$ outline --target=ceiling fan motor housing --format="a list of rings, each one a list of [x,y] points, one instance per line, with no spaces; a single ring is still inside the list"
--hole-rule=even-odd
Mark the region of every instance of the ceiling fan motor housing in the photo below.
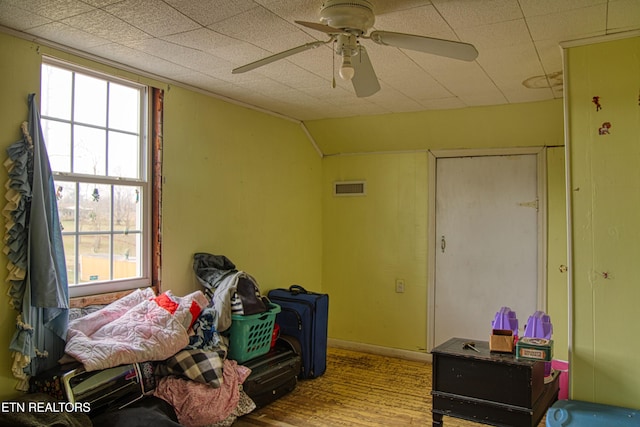
[[[372,27],[375,21],[375,17],[372,4],[368,1],[364,0],[328,0],[323,3],[320,14],[320,21],[332,27],[340,29],[353,34],[361,35],[366,33],[368,29]]]

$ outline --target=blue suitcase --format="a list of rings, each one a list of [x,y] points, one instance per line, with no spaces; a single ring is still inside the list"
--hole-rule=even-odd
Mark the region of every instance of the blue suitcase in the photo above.
[[[276,321],[282,334],[293,336],[299,341],[302,364],[300,378],[314,378],[323,374],[326,370],[327,337],[328,321],[328,306],[329,298],[327,294],[310,292],[298,285],[293,285],[288,289],[276,289],[269,291],[267,295],[270,300],[281,307],[281,311],[276,316]]]
[[[546,427],[586,427],[595,426],[640,427],[640,412],[636,410],[614,406],[583,401],[571,400],[558,400],[548,410],[546,416]]]

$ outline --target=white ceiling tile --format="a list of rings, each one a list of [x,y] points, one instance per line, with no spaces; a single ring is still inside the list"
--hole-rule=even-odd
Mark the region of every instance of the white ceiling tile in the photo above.
[[[451,96],[451,93],[443,86],[426,73],[416,73],[412,75],[409,72],[405,79],[397,79],[393,81],[384,81],[388,86],[392,87],[401,93],[415,100],[438,99]]]
[[[522,86],[514,85],[510,84],[500,88],[510,104],[513,103],[536,102],[551,99],[553,96],[552,90],[548,88],[529,89]]]
[[[484,50],[507,46],[515,45],[527,42],[531,42],[531,37],[524,19],[518,19],[514,20],[484,25],[471,27],[457,30],[460,38],[466,42],[473,44],[481,55]]]
[[[258,81],[262,82],[262,84],[269,85],[274,80],[262,74],[255,72],[250,72],[238,74],[233,74],[229,72],[227,73],[216,73],[216,77],[220,79],[240,86],[253,84],[253,82]]]
[[[594,6],[571,10],[548,15],[540,15],[527,18],[527,23],[531,32],[533,40],[554,40],[563,41],[572,40],[596,36],[605,34],[606,26],[606,4],[599,4]]]
[[[328,75],[324,78],[316,74],[301,68],[294,64],[284,61],[280,61],[270,65],[269,67],[263,67],[259,70],[255,70],[260,74],[275,80],[279,80],[290,87],[299,89],[319,86],[329,82],[330,76]],[[282,78],[283,74],[286,77]]]
[[[563,68],[562,63],[562,50],[558,42],[554,40],[541,40],[534,43],[537,52],[544,69],[547,74],[557,72],[561,72]]]
[[[332,73],[332,69],[335,59],[336,72],[340,64],[340,59],[336,56],[334,59],[334,54],[331,45],[327,45],[314,49],[289,57],[286,61],[293,63],[299,67],[330,80]]]
[[[240,66],[253,62],[258,58],[263,58],[272,54],[266,50],[248,43],[243,42],[231,45],[223,46],[207,51],[215,56],[223,59],[234,65],[234,68]]]
[[[564,94],[562,85],[558,87],[552,87],[553,95],[554,95],[554,99],[559,99],[563,98]]]
[[[564,0],[560,1],[556,0],[519,0],[521,6],[525,16],[528,17],[534,16],[554,14],[597,5],[607,3],[607,0]]]
[[[207,26],[212,25],[218,22],[234,16],[246,11],[256,6],[255,2],[251,0],[200,0],[196,1],[190,0],[165,0],[168,4],[172,6],[181,13],[203,26]]]
[[[422,7],[418,7],[411,9],[406,9],[378,16],[374,25],[375,29],[380,30],[396,32],[407,32],[407,28],[411,28],[413,34],[428,36],[434,36],[438,34],[453,33],[448,24],[432,5],[427,5]]]
[[[520,7],[517,0],[485,0],[481,1],[473,0],[431,0],[435,7],[448,23],[456,30],[459,28],[466,28],[481,25],[485,25],[494,23],[519,19],[523,17]]]
[[[416,64],[409,56],[399,49],[388,46],[380,46],[374,45],[372,46],[367,46],[367,52],[371,62],[378,76],[384,78],[392,78],[403,75],[406,68],[411,69],[415,69],[419,67]]]
[[[180,65],[134,49],[118,44],[112,43],[105,45],[100,45],[92,48],[92,52],[96,55],[113,61],[122,63],[134,68],[159,76],[166,76],[171,77],[184,74],[190,70]]]
[[[95,10],[62,20],[63,23],[75,28],[116,43],[138,40],[150,37],[148,34],[120,19],[102,10]]]
[[[640,20],[640,1],[636,0],[610,0],[609,3],[607,19],[607,32],[611,33],[636,29]]]
[[[373,49],[373,53],[371,58],[374,68],[379,79],[400,93],[411,96],[415,99],[422,99],[430,97],[440,98],[450,96],[449,92],[417,63],[414,59],[398,49],[389,47],[381,47],[378,49]],[[420,54],[426,56],[432,56],[425,54]]]
[[[336,87],[332,87],[331,82],[328,81],[314,87],[303,88],[300,90],[308,95],[320,100],[327,105],[340,106],[359,106],[366,102],[366,98],[358,98],[355,94],[351,83],[348,83],[337,80],[336,83]]]
[[[238,41],[223,34],[218,33],[208,28],[199,28],[194,30],[166,36],[162,37],[162,39],[179,45],[214,54],[216,53],[217,49],[230,47],[234,47],[239,50],[237,45]]]
[[[176,64],[180,64],[186,68],[207,74],[214,74],[218,71],[224,73],[231,73],[233,64],[204,52],[178,45],[159,39],[146,39],[128,43],[126,45],[137,50],[154,56]]]
[[[270,10],[284,20],[294,24],[294,20],[313,22],[319,22],[322,0],[317,1],[303,0],[256,0],[255,2]],[[313,30],[307,29],[311,35]]]
[[[485,93],[475,93],[471,92],[465,93],[459,96],[460,100],[468,107],[480,106],[497,105],[508,103],[506,96],[502,92],[496,91]]]
[[[267,33],[261,38],[250,42],[273,53],[277,53],[312,42],[317,41],[302,31],[296,31],[286,34],[271,35]],[[308,53],[312,54],[316,52],[312,49],[301,53]]]
[[[258,43],[266,37],[276,38],[286,36],[300,30],[292,23],[288,22],[277,15],[261,6],[257,6],[249,10],[219,22],[209,27],[213,30],[241,40]]]
[[[46,40],[54,40],[58,43],[78,49],[87,49],[96,46],[110,43],[110,41],[86,32],[69,26],[60,22],[53,22],[32,29],[31,33]]]
[[[109,13],[117,16],[126,22],[156,37],[179,33],[192,30],[201,26],[173,8],[163,1],[159,0],[145,0],[143,3],[138,0],[124,0],[124,1],[108,6],[104,9]]]
[[[529,84],[525,86],[525,82],[538,81],[547,82],[546,75],[532,44],[528,44],[487,51],[484,59],[479,61],[487,73],[492,76],[492,80],[495,84],[506,97],[509,102],[531,102],[546,99],[551,99],[553,95],[551,89],[547,86]],[[513,60],[505,61],[505,56]]]
[[[430,0],[368,0],[373,4],[374,10],[377,16],[381,16],[390,13],[423,7],[428,6],[432,3]]]
[[[9,3],[0,2],[0,24],[13,29],[21,31],[40,26],[51,22],[51,20],[35,13],[21,8]]]
[[[43,17],[53,20],[59,20],[87,12],[95,9],[95,8],[79,0],[2,0],[3,4],[11,5],[37,14]]]
[[[474,100],[472,105],[479,105],[476,100],[484,98],[482,105],[498,104],[506,101],[506,100],[490,77],[476,62],[470,63],[459,61],[459,65],[455,67],[448,66],[447,63],[452,61],[445,58],[434,58],[423,65],[428,71],[430,75],[442,85],[452,94],[463,100],[466,96],[470,99]],[[424,59],[415,55],[417,62]]]
[[[82,0],[83,2],[88,4],[97,8],[102,8],[111,4],[116,3],[121,1],[123,0]]]
[[[533,43],[527,43],[518,45],[485,50],[482,58],[478,57],[478,62],[487,73],[492,76],[493,80],[508,78],[512,80],[521,80],[536,75],[544,74],[544,72]]]
[[[369,101],[385,111],[385,113],[398,112],[403,112],[416,111],[421,108],[418,102],[392,87],[388,86],[381,82],[382,89],[372,96],[368,98]]]
[[[231,84],[202,73],[193,70],[185,69],[185,71],[181,73],[173,75],[175,79],[187,85],[216,93],[220,92],[225,88],[231,86]]]

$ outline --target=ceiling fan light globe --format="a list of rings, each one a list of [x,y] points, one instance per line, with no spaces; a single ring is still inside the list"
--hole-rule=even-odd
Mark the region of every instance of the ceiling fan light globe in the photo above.
[[[354,76],[355,75],[355,71],[352,65],[351,64],[347,64],[340,67],[339,74],[342,79],[346,81],[350,81]]]

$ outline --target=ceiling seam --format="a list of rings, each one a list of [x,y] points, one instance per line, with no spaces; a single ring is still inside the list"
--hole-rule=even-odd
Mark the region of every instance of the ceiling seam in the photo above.
[[[548,87],[555,99],[555,97],[551,80],[550,75],[551,71],[546,69],[544,62],[541,56],[537,45],[531,32],[528,21],[521,4],[521,0],[518,0],[517,4],[521,12],[526,29],[536,54],[536,56],[544,74],[544,77]]]
[[[321,159],[325,157],[324,153],[321,150],[317,144],[315,140],[306,126],[304,122],[305,121],[300,121],[299,123],[308,140],[309,140],[311,144],[319,155]]]

